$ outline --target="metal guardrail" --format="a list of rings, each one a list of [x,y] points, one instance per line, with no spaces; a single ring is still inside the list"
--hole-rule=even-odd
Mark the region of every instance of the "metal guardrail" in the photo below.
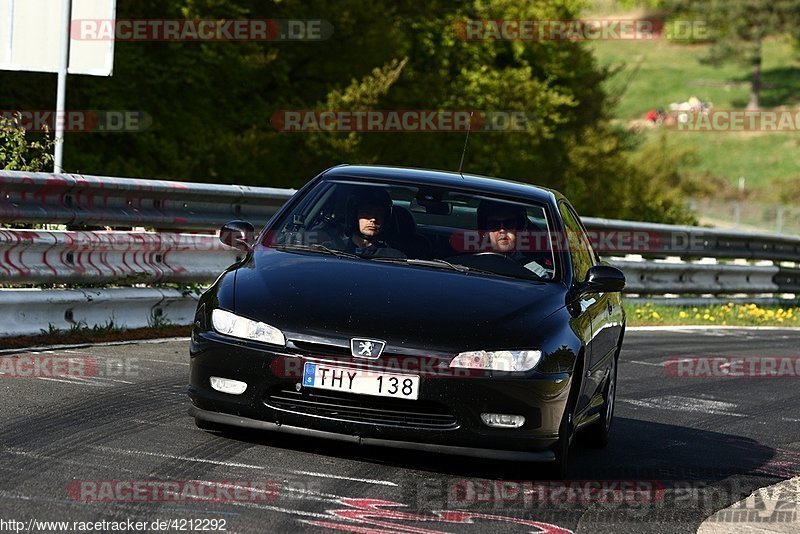
[[[48,331],[51,327],[66,331],[77,325],[91,326],[112,324],[128,328],[138,328],[164,324],[184,325],[191,324],[196,310],[197,296],[169,288],[108,288],[104,289],[72,289],[50,290],[28,289],[0,289],[0,323],[2,327],[1,337],[41,334]]]
[[[72,174],[31,173],[0,170],[0,223],[55,224],[120,227],[148,227],[160,229],[184,229],[201,230],[216,229],[230,220],[239,218],[266,221],[295,191],[286,189],[125,178],[88,176]]]
[[[109,284],[126,285],[169,282],[188,283],[213,281],[224,269],[240,258],[242,253],[221,243],[215,235],[138,232],[53,231],[0,229],[0,283],[11,284]]]
[[[211,231],[238,217],[262,225],[293,194],[295,190],[106,177],[0,171],[0,222],[10,224],[57,224],[124,228],[138,227]],[[759,295],[800,294],[800,269],[780,262],[800,262],[800,237],[594,218],[583,219],[596,250],[627,274],[627,293],[642,295]],[[61,284],[99,284],[208,283],[237,258],[237,252],[219,243],[214,235],[168,232],[112,231],[59,231],[0,229],[0,285]],[[0,336],[38,333],[49,324],[62,329],[77,324],[104,324],[110,319],[127,327],[148,326],[156,316],[175,324],[191,323],[195,298],[176,290],[142,287],[101,289],[60,289],[56,290],[0,289]],[[769,260],[773,265],[692,262],[700,258],[730,260]],[[631,261],[631,253],[645,260]]]
[[[30,173],[0,170],[0,223],[57,224],[117,227],[146,227],[162,229],[215,230],[229,220],[240,218],[263,223],[296,191],[289,189],[91,176],[68,174]],[[607,255],[641,254],[646,257],[675,256],[686,258],[737,258],[800,262],[800,237],[766,233],[746,232],[586,217],[582,218],[599,253]]]
[[[228,266],[241,257],[241,252],[222,244],[215,235],[138,232],[44,231],[0,229],[0,280],[10,285],[31,284],[109,284],[126,285],[169,282],[182,283],[206,283],[212,281]],[[800,292],[800,270],[776,265],[743,265],[719,263],[713,264],[684,262],[636,261],[609,258],[610,263],[627,273],[627,293],[674,294],[786,293]]]
[[[645,257],[679,257],[686,259],[707,258],[760,260],[800,262],[800,236],[796,236],[759,232],[745,232],[689,226],[683,226],[586,217],[582,219],[599,254],[608,255],[640,254]]]
[[[744,293],[751,294],[784,293],[792,292],[790,287],[783,287],[777,277],[780,269],[776,266],[763,266],[720,264],[666,263],[650,261],[644,262],[611,260],[610,263],[624,272],[626,276],[626,292],[640,294],[731,294]]]

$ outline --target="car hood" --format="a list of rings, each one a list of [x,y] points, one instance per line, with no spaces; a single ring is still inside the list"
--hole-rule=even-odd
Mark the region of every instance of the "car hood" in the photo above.
[[[515,348],[527,348],[537,341],[536,324],[565,305],[566,290],[562,284],[533,282],[432,268],[315,254],[260,249],[236,271],[234,313],[265,322],[282,329],[290,339],[295,335],[345,340],[355,337],[383,340],[396,349],[439,351]]]

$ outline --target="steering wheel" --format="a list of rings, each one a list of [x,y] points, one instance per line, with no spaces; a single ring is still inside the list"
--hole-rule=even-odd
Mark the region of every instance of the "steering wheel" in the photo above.
[[[471,254],[467,257],[461,257],[456,262],[468,267],[472,267],[496,272],[498,274],[503,274],[516,277],[529,278],[532,276],[542,277],[526,267],[517,260],[505,254],[492,251],[485,251]]]

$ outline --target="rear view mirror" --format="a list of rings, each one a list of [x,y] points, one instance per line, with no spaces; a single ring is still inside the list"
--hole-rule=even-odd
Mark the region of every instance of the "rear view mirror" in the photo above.
[[[619,292],[623,290],[626,282],[624,273],[620,270],[614,267],[607,265],[597,265],[590,268],[587,273],[586,279],[582,284],[583,291],[596,292]]]
[[[442,200],[442,192],[434,190],[420,190],[416,197],[411,200],[409,211],[420,213],[424,213],[434,215],[450,215],[452,212],[452,205]]]
[[[252,247],[255,237],[255,230],[252,224],[246,221],[239,220],[235,220],[225,224],[220,231],[219,239],[224,244],[242,251],[249,251]]]

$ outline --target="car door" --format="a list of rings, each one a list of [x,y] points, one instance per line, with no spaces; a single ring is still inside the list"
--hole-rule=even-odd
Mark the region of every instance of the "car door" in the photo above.
[[[617,293],[594,293],[593,297],[597,300],[592,317],[593,332],[592,347],[586,374],[595,392],[589,395],[599,395],[603,393],[599,389],[602,384],[610,365],[611,360],[614,356],[621,331],[622,317],[621,301]],[[590,256],[592,265],[597,265],[602,263],[593,248],[583,225],[573,208],[567,204],[567,208],[580,227],[581,243]]]
[[[598,346],[597,334],[604,321],[603,314],[605,310],[606,302],[601,294],[593,293],[583,293],[578,296],[573,304],[574,314],[573,327],[585,344],[585,349],[583,375],[581,379],[583,384],[577,407],[578,413],[586,409],[599,386],[598,376],[592,371],[603,350],[603,346]],[[567,202],[561,201],[558,206],[564,223],[565,235],[565,240],[568,244],[572,266],[574,283],[585,280],[588,270],[594,265],[595,257],[585,232],[575,211]]]

